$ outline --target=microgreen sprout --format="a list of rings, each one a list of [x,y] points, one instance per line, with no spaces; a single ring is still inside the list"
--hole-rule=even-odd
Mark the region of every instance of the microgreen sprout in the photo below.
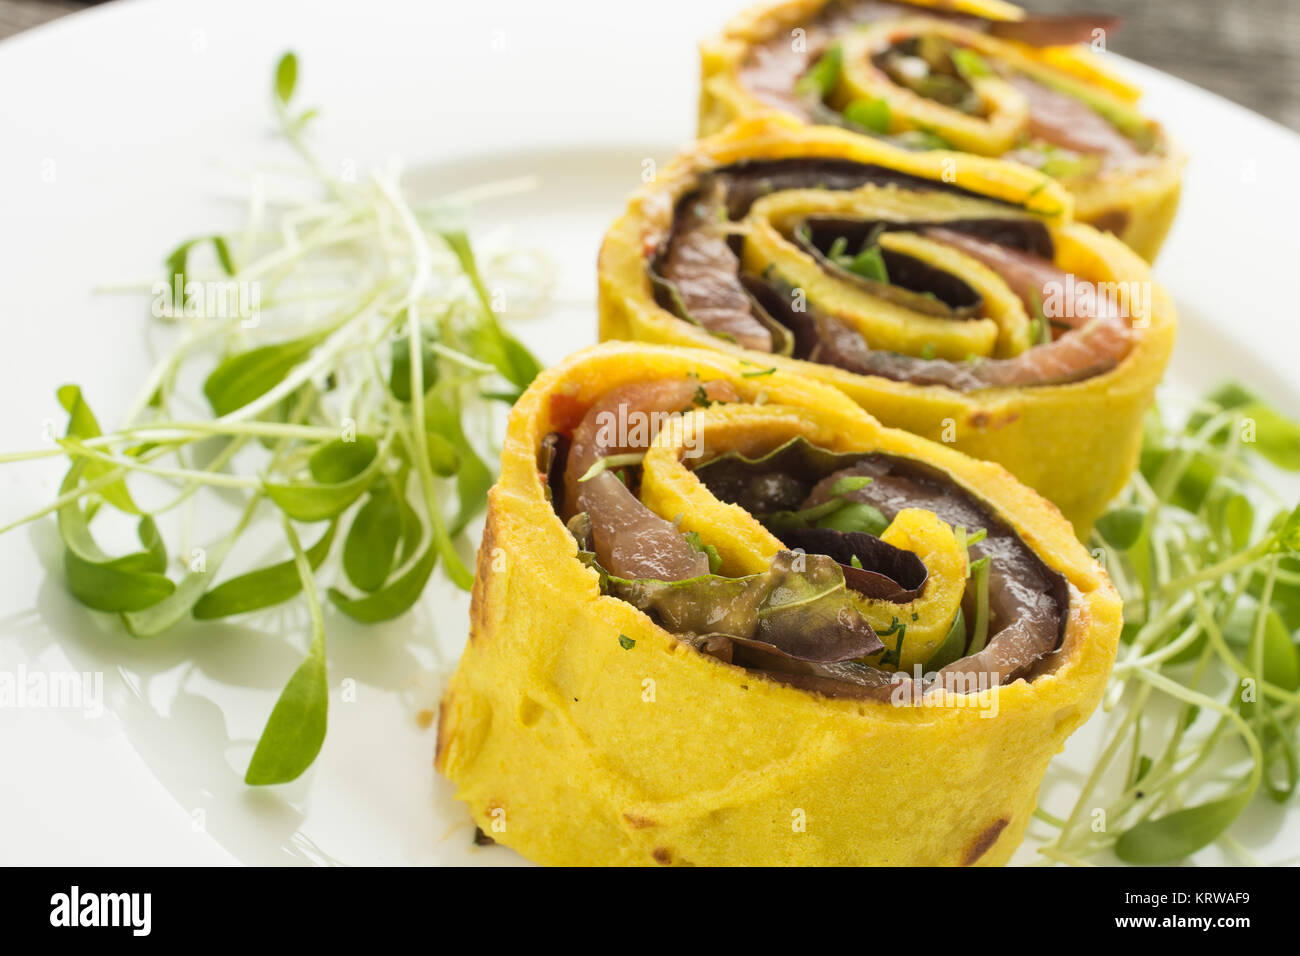
[[[645,456],[645,452],[632,452],[602,457],[593,463],[582,476],[578,479],[581,484],[589,481],[608,470],[636,466],[642,463]]]
[[[325,637],[327,603],[357,622],[393,619],[415,605],[439,560],[448,578],[466,590],[473,581],[456,542],[483,509],[493,476],[488,438],[500,424],[502,403],[511,403],[540,370],[535,358],[502,326],[492,293],[498,281],[519,289],[514,301],[542,309],[549,285],[519,252],[479,259],[453,217],[464,196],[413,203],[390,173],[345,179],[335,175],[313,154],[304,135],[316,111],[294,108],[300,66],[291,52],[277,63],[271,93],[280,128],[324,198],[284,202],[262,195],[263,174],[256,175],[245,229],[185,241],[166,257],[165,307],[154,312],[181,337],[147,377],[119,430],[104,432],[80,388],[66,385],[57,392],[69,423],[53,447],[0,456],[0,464],[65,455],[71,463],[54,502],[1,528],[5,531],[55,512],[63,543],[66,586],[87,607],[118,613],[132,636],[151,639],[186,618],[210,620],[262,609],[302,596],[310,619],[309,651],[272,710],[246,773],[248,784],[280,784],[296,778],[314,761],[324,739],[328,706]],[[176,508],[192,516],[204,494],[204,510],[237,504],[227,529],[192,562],[186,546],[169,556],[158,521]],[[277,516],[283,559],[222,580],[221,568],[256,521]],[[225,280],[256,285],[262,294],[257,314],[194,314],[191,290]],[[134,521],[140,548],[115,556],[92,536],[92,520],[113,513]],[[206,375],[195,395],[182,385],[191,367]],[[160,484],[168,490],[158,503],[146,499]],[[335,586],[317,587],[317,576],[335,579]],[[341,540],[341,561],[327,562]],[[258,554],[265,534],[250,546]]]
[[[1154,411],[1148,422],[1138,471],[1117,505],[1097,522],[1094,543],[1125,602],[1122,642],[1103,708],[1111,713],[1108,742],[1071,809],[1063,818],[1041,810],[1036,816],[1057,832],[1040,851],[1047,859],[1074,863],[1109,851],[1125,862],[1148,864],[1181,861],[1217,840],[1236,856],[1250,861],[1228,830],[1260,792],[1281,804],[1293,800],[1298,785],[1297,724],[1300,719],[1300,655],[1295,638],[1300,625],[1300,511],[1275,491],[1286,478],[1278,469],[1300,470],[1300,429],[1238,386],[1227,386],[1207,396],[1180,427],[1167,427]]]

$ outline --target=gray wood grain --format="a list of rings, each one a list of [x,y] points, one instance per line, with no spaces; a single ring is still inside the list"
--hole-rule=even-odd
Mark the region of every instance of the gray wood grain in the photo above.
[[[1121,15],[1125,22],[1109,43],[1109,49],[1199,85],[1300,131],[1300,0],[1022,0],[1023,7],[1040,12],[1073,12],[1103,10]],[[0,0],[0,39],[90,5],[78,0]],[[752,0],[736,0],[737,10]]]
[[[1076,12],[1101,9],[1122,16],[1124,21],[1108,44],[1109,49],[1196,84],[1300,131],[1300,0],[1023,0],[1021,5],[1039,12]]]
[[[86,4],[70,0],[0,0],[0,40],[6,37],[84,8]]]

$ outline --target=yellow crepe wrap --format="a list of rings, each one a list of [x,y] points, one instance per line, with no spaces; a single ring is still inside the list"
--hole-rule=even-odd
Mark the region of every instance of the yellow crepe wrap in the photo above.
[[[1043,153],[1043,169],[1057,177],[1075,198],[1075,219],[1113,233],[1149,261],[1154,259],[1170,227],[1178,205],[1185,157],[1156,123],[1141,116],[1134,107],[1140,91],[1107,69],[1093,52],[1081,46],[1033,46],[988,35],[980,26],[981,21],[1020,21],[1026,13],[1018,7],[993,0],[906,0],[888,7],[876,3],[852,25],[854,2],[830,4],[825,0],[782,0],[752,8],[733,18],[720,35],[702,44],[701,136],[716,133],[734,119],[777,110],[809,122],[823,122],[852,103],[875,104],[874,132],[885,135],[931,133],[962,152],[1016,159],[1029,129],[1026,96],[999,77],[972,75],[968,78],[983,107],[975,116],[923,96],[895,82],[872,62],[873,53],[900,39],[935,36],[1086,104],[1140,146],[1140,154],[1126,162],[1099,164],[1071,153]],[[806,68],[808,59],[792,51],[816,53],[831,43],[838,44],[841,74],[827,94],[826,113],[811,112],[782,77]],[[838,23],[826,18],[830,9],[838,11]]]
[[[436,761],[487,836],[545,864],[689,864],[712,865],[833,864],[1002,864],[1022,839],[1046,765],[1099,701],[1113,660],[1120,627],[1120,603],[1108,579],[1053,508],[1000,467],[880,424],[833,389],[782,371],[754,378],[745,362],[715,352],[609,343],[582,351],[539,377],[515,406],[504,443],[501,478],[490,494],[485,535],[479,554],[468,645],[441,707]],[[730,383],[739,401],[687,413],[663,428],[644,459],[642,501],[664,515],[690,503],[680,520],[716,544],[731,574],[771,553],[773,546],[747,512],[712,498],[681,461],[691,435],[702,437],[704,456],[728,449],[753,454],[798,434],[832,451],[876,451],[921,461],[941,471],[1012,529],[1045,565],[1068,581],[1069,599],[1062,643],[1022,678],[976,697],[939,688],[911,705],[820,696],[719,661],[679,641],[631,604],[601,593],[598,573],[579,560],[575,539],[554,511],[541,468],[545,438],[568,429],[598,398],[624,385],[691,376]],[[926,552],[935,602],[966,568],[941,556],[946,529],[906,509],[893,520],[896,545]]]
[[[996,461],[1055,503],[1082,536],[1126,482],[1137,462],[1143,418],[1172,351],[1176,321],[1171,299],[1152,279],[1148,265],[1118,240],[1069,219],[1070,199],[1060,185],[1027,168],[982,157],[899,151],[889,145],[834,128],[801,126],[792,120],[771,116],[743,121],[688,148],[631,198],[627,210],[607,232],[599,257],[600,338],[713,348],[739,355],[759,367],[775,367],[834,386],[882,422],[948,444],[976,457]],[[985,317],[960,321],[935,319],[832,276],[788,238],[783,221],[813,212],[883,219],[912,217],[935,222],[985,216],[1031,218],[1045,225],[1054,247],[1055,267],[1097,288],[1112,286],[1121,297],[1136,291],[1128,352],[1110,369],[1069,383],[992,387],[963,391],[943,385],[911,383],[740,346],[660,306],[647,265],[671,232],[678,200],[695,190],[706,172],[746,161],[794,159],[846,160],[886,168],[959,190],[920,192],[892,185],[846,190],[791,189],[761,196],[734,230],[743,238],[742,265],[804,291],[808,301],[857,329],[875,350],[958,360],[971,356],[1001,358],[1025,352],[1031,329],[1025,306],[991,270],[952,249],[906,232],[884,233],[879,242],[958,275],[983,296]]]

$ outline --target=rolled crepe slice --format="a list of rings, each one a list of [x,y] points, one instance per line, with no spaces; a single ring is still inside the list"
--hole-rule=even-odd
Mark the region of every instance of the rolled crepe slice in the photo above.
[[[1121,622],[1119,597],[1055,508],[999,467],[879,423],[838,392],[815,382],[714,352],[613,343],[586,349],[538,377],[513,410],[479,555],[468,646],[441,705],[436,762],[487,836],[545,864],[1002,864],[1020,843],[1049,760],[1097,705],[1113,661]]]
[[[939,153],[910,153],[830,127],[809,127],[770,117],[740,123],[680,155],[639,192],[605,238],[599,261],[601,337],[716,348],[742,355],[758,367],[795,371],[835,386],[887,425],[900,427],[1001,464],[1058,505],[1082,536],[1132,473],[1140,445],[1142,420],[1172,350],[1175,322],[1172,304],[1143,261],[1117,240],[1068,219],[1069,199],[1058,185],[1025,168],[971,155],[955,162]]]
[[[1106,70],[1086,45],[1103,44],[1118,20],[1108,16],[1035,16],[1009,4],[976,0],[899,0],[784,0],[748,9],[702,47],[701,135],[714,134],[735,118],[776,110],[808,123],[833,125],[906,149],[955,151],[1021,162],[1057,180],[1075,196],[1075,218],[1115,234],[1146,259],[1153,260],[1175,216],[1185,157],[1160,126],[1137,111],[1138,90]]]

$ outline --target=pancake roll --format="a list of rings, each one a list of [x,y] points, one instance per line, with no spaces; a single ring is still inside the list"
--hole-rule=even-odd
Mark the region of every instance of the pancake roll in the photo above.
[[[717,352],[617,343],[586,349],[539,376],[513,409],[479,555],[468,645],[441,706],[436,761],[485,834],[540,863],[566,865],[1001,864],[1022,839],[1047,763],[1096,706],[1113,662],[1122,619],[1115,589],[1055,509],[998,465],[880,424],[845,396],[817,382]]]
[[[1076,219],[1115,234],[1146,259],[1153,260],[1173,220],[1179,200],[1184,157],[1159,124],[1137,110],[1138,90],[1108,69],[1092,48],[1101,47],[1119,22],[1111,16],[1035,16],[1009,4],[979,0],[908,0],[781,0],[740,13],[719,36],[702,45],[701,136],[717,132],[734,119],[775,110],[806,123],[835,126],[907,150],[948,150],[1018,162],[1060,183],[1074,196]]]
[[[1172,304],[1141,259],[1116,239],[1070,219],[1070,195],[1031,169],[981,157],[911,152],[830,127],[809,127],[770,117],[740,123],[682,153],[636,194],[604,240],[599,261],[601,337],[719,349],[762,367],[790,371],[834,386],[880,420],[1001,464],[1057,504],[1082,535],[1124,484],[1136,463],[1143,418],[1172,350],[1175,322]]]

